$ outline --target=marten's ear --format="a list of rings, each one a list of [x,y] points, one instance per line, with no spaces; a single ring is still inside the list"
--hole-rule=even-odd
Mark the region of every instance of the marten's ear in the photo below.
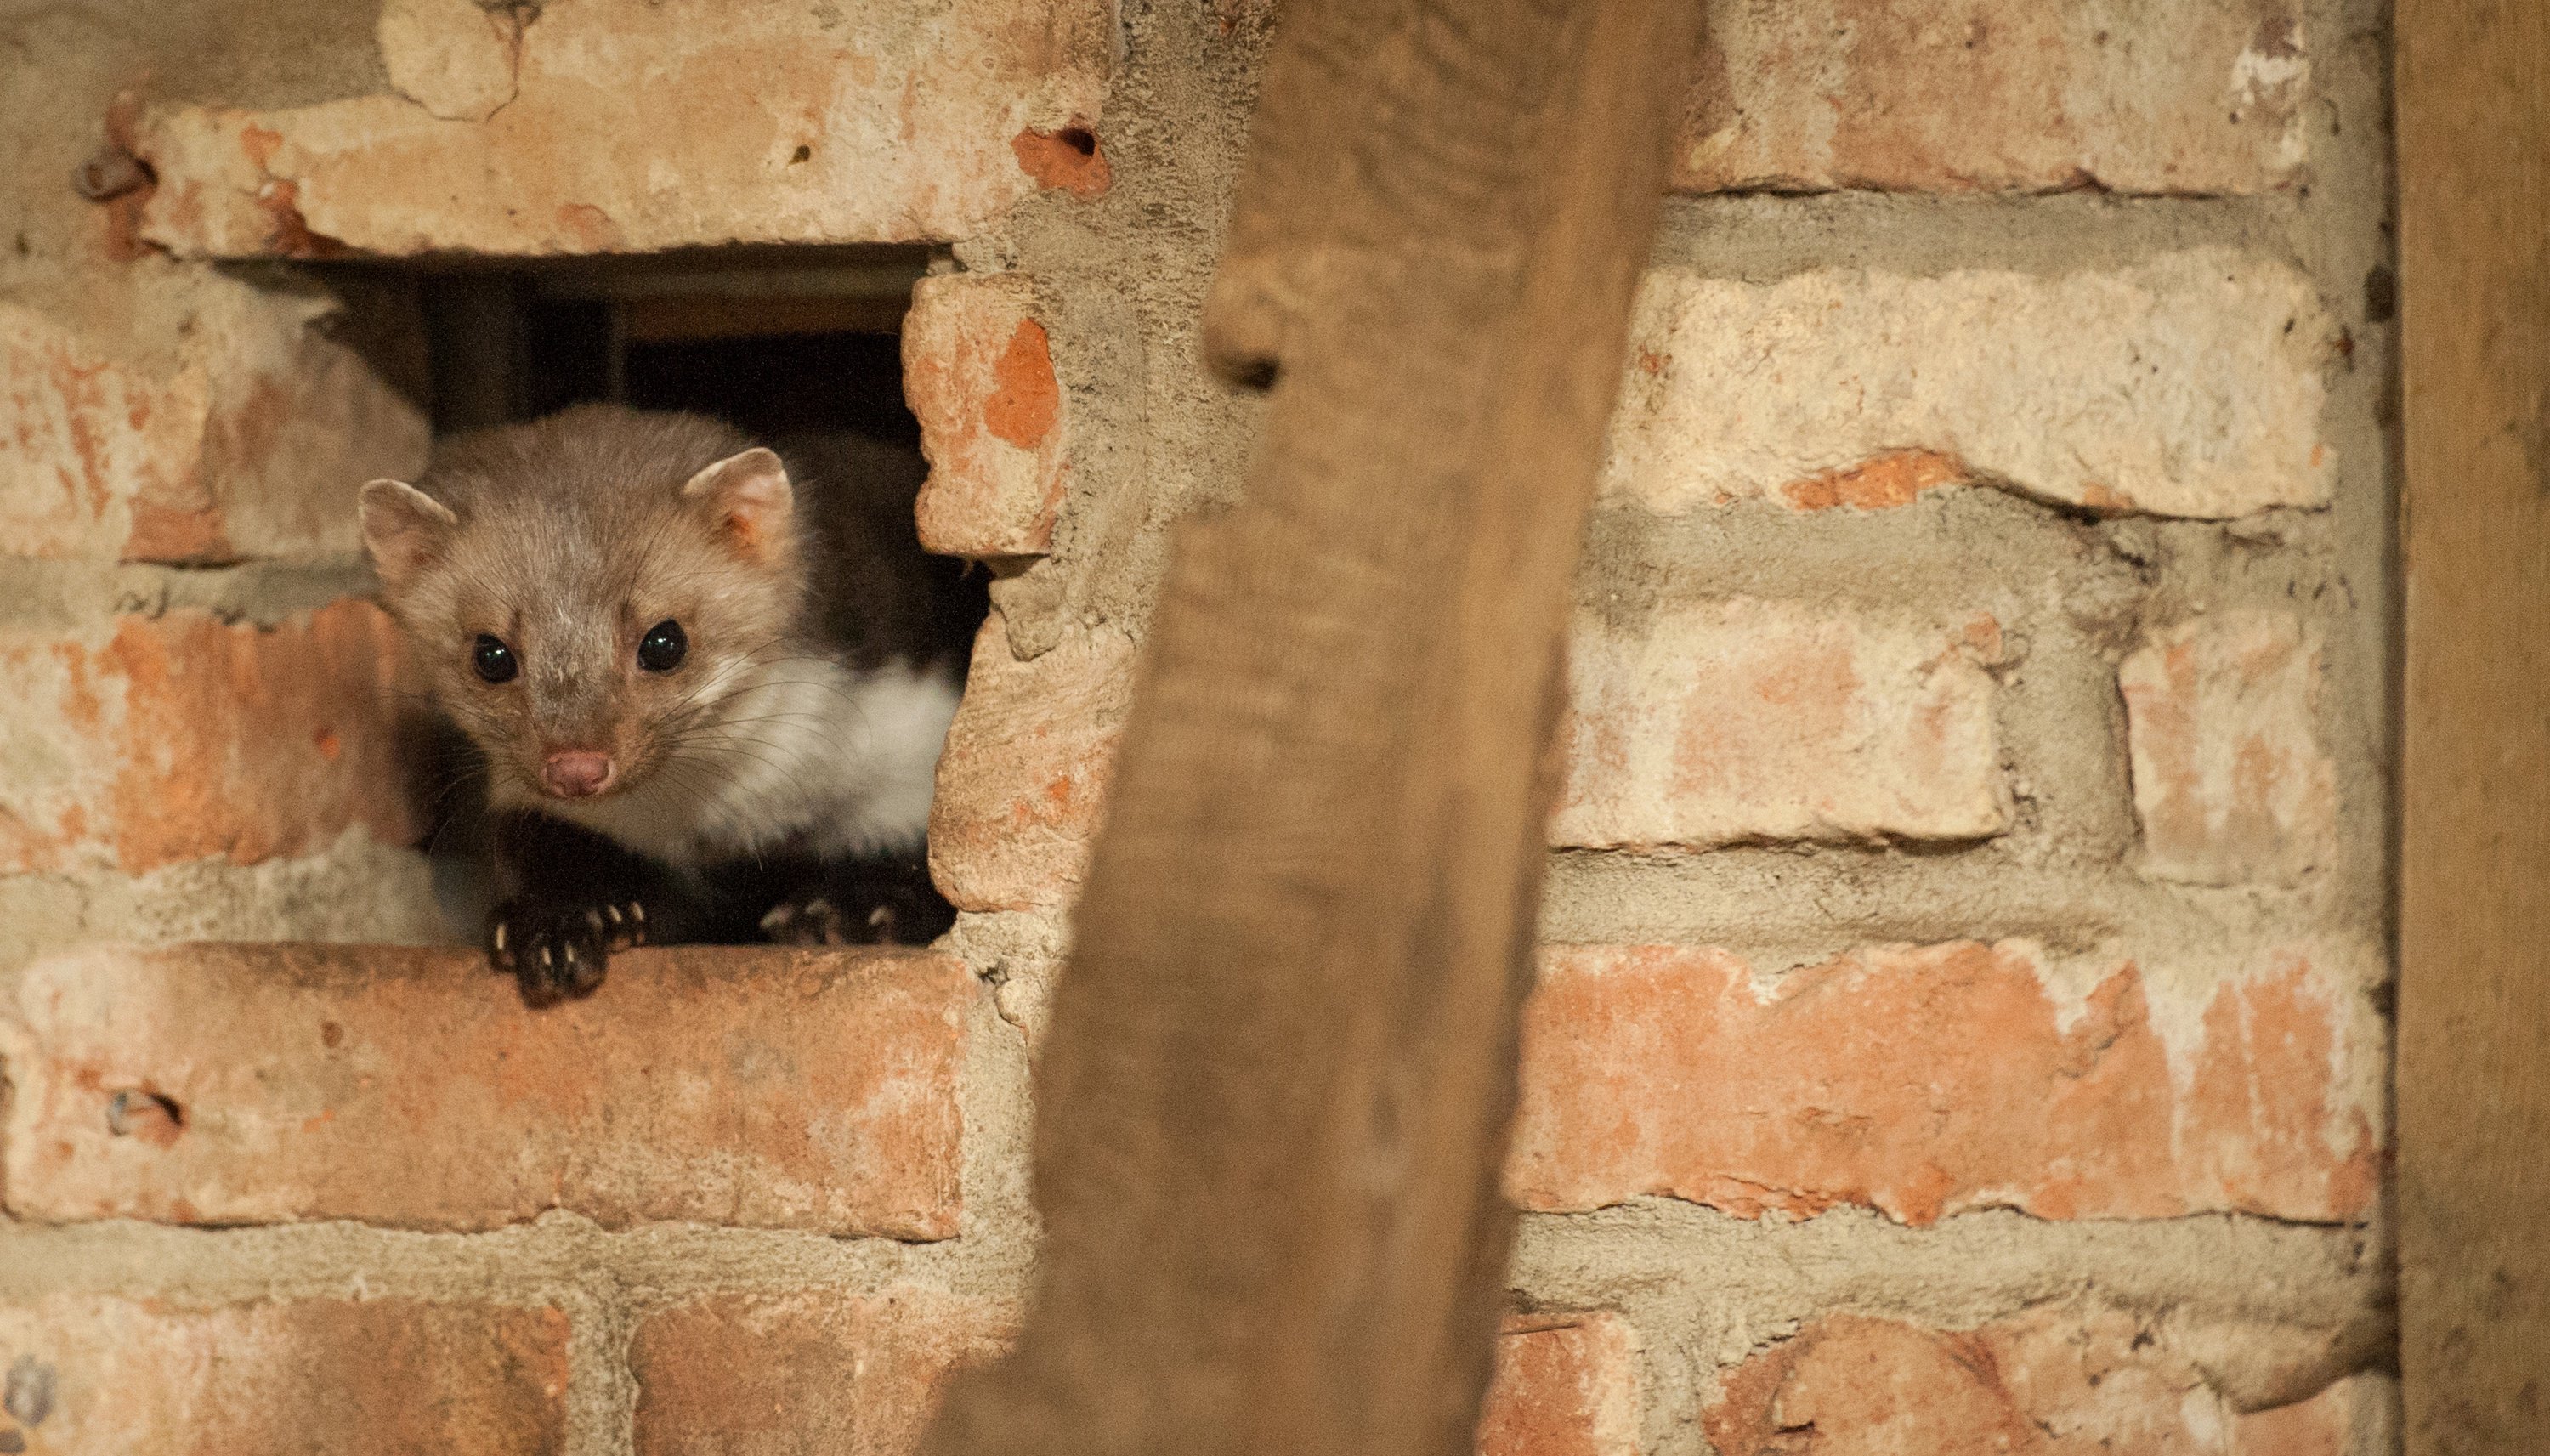
[[[459,522],[449,509],[406,483],[387,478],[370,481],[362,488],[359,500],[360,531],[376,573],[392,596],[403,592],[421,569],[437,558]]]
[[[682,487],[682,494],[705,510],[713,523],[740,551],[761,560],[786,539],[793,510],[793,490],[781,458],[768,448],[752,447],[703,468]]]

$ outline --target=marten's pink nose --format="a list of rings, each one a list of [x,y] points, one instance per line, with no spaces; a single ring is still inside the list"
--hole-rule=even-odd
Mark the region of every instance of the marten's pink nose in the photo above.
[[[562,797],[582,797],[598,793],[609,781],[614,766],[608,754],[585,750],[564,750],[548,753],[543,765],[542,778],[548,790]]]

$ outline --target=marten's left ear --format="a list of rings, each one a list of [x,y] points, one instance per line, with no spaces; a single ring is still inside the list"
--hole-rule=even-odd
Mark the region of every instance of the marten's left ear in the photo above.
[[[756,559],[764,559],[787,539],[793,511],[793,490],[780,456],[765,447],[752,447],[700,469],[682,488],[682,494],[707,512],[713,524],[741,551]]]

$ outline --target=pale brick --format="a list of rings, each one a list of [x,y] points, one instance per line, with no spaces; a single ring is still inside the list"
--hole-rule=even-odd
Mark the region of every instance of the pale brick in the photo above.
[[[1841,1313],[1821,1318],[1722,1374],[1719,1396],[1703,1408],[1701,1424],[1718,1456],[2113,1456],[2117,1453],[2184,1453],[2201,1456],[2343,1456],[2353,1407],[2367,1399],[2371,1378],[2357,1376],[2285,1409],[2241,1414],[2158,1324],[2122,1310],[2094,1307],[2041,1307],[1962,1332],[1934,1329],[1900,1320]]]
[[[2400,1449],[2393,1426],[2397,1395],[2389,1377],[2366,1372],[2332,1383],[2313,1396],[2281,1407],[2244,1413],[2236,1421],[2232,1456],[2376,1456]]]
[[[1628,1323],[1617,1313],[1598,1312],[1581,1314],[1509,1316],[1498,1340],[1492,1378],[1486,1394],[1476,1441],[1477,1456],[1638,1456],[1641,1412],[1638,1342]]]
[[[0,541],[12,555],[120,555],[137,532],[150,538],[196,537],[206,549],[172,555],[227,555],[201,463],[202,437],[210,406],[210,387],[203,368],[188,368],[168,378],[118,366],[89,349],[78,337],[30,309],[0,303]]]
[[[1064,488],[1064,421],[1045,329],[1035,317],[1031,280],[1017,274],[961,274],[924,279],[917,287],[902,335],[906,397],[922,428],[922,444],[932,468],[915,507],[921,541],[931,551],[979,559],[1040,555],[1047,552]]]
[[[727,1456],[731,1453],[833,1453],[836,1456],[907,1456],[918,1449],[920,1436],[955,1371],[999,1355],[1015,1326],[1016,1312],[992,1302],[907,1287],[878,1295],[802,1293],[709,1296],[653,1312],[637,1325],[629,1358],[638,1389],[634,1441],[638,1456]]]
[[[1947,192],[2063,190],[2088,185],[2131,193],[2257,193],[2291,185],[2305,159],[2310,80],[2298,0],[2164,0],[2132,5],[2047,5],[2034,0],[1756,0],[1709,7],[1708,31],[1676,162],[1679,190],[1873,188]]]
[[[995,613],[976,637],[967,688],[939,763],[929,837],[932,871],[939,890],[961,910],[1019,910],[1063,904],[1074,894],[1085,873],[1129,697],[1133,648],[1128,637],[1103,630],[1066,632],[1057,646],[1026,662],[1013,657],[1004,621]]]
[[[400,648],[394,626],[369,602],[343,600],[271,629],[229,624],[190,608],[157,618],[120,617],[102,640],[0,631],[0,670],[17,687],[0,709],[0,872],[109,867],[132,873],[216,855],[244,864],[329,847],[348,825],[361,825],[382,843],[409,843],[418,828],[400,746]]]
[[[331,336],[338,306],[326,297],[281,297],[241,286],[217,291],[192,313],[198,349],[212,380],[212,407],[205,431],[204,461],[221,528],[234,552],[246,557],[355,555],[360,547],[355,499],[363,481],[383,477],[413,479],[432,454],[432,427],[427,412],[350,345]]]
[[[2380,1184],[2383,1031],[2359,993],[2362,957],[2343,950],[2282,949],[2227,966],[2051,965],[2029,944],[1872,947],[1764,981],[1735,955],[1710,948],[1574,946],[1551,950],[1524,1014],[1520,1102],[1507,1186],[1528,1210],[1577,1212],[1653,1194],[1681,1198],[1744,1216],[1861,1205],[1915,1224],[1974,1208],[2011,1207],[2051,1218],[2153,1217],[2235,1210],[2299,1221],[2365,1217]]]
[[[57,1295],[0,1311],[0,1366],[11,1371],[11,1420],[22,1444],[0,1447],[50,1456],[157,1456],[161,1453],[258,1452],[266,1456],[540,1456],[565,1450],[569,1321],[557,1309],[393,1299],[274,1301],[186,1310],[163,1300],[137,1301],[90,1295]]]
[[[2155,636],[2123,661],[2117,675],[2127,714],[2133,799],[2143,832],[2143,870],[2158,879],[2206,884],[2288,880],[2328,863],[2336,848],[2335,768],[2312,728],[2320,677],[2319,651],[2298,619],[2288,614],[2241,611],[2197,619]]]
[[[2120,268],[2048,276],[1971,269],[1924,277],[1873,270],[1820,269],[1769,284],[1713,278],[1687,268],[1658,268],[1644,281],[1604,479],[1608,492],[1667,513],[1764,497],[1802,510],[1831,504],[1889,505],[1950,482],[1993,484],[2032,497],[2101,511],[2226,519],[2277,506],[2317,507],[2328,500],[2335,461],[2320,437],[2321,373],[2339,334],[2307,279],[2286,264],[2206,247]],[[1853,483],[1853,472],[1875,470],[1877,484]]]
[[[520,11],[482,7],[474,0],[383,0],[375,31],[384,66],[394,89],[439,119],[480,122],[516,97],[516,72],[524,22]]]
[[[449,121],[405,96],[379,93],[267,112],[193,105],[153,109],[137,143],[160,179],[143,217],[146,238],[183,253],[318,255],[348,248],[386,254],[637,251],[736,242],[918,242],[967,239],[1039,186],[1020,139],[1085,128],[1099,116],[1115,48],[1114,6],[1097,0],[1024,11],[1014,0],[964,0],[917,11],[879,6],[730,6],[711,0],[579,0],[542,9],[522,27],[511,100],[478,121]],[[470,32],[487,23],[454,7],[413,7],[391,52],[392,76],[425,68],[438,46],[431,23]],[[428,98],[474,111],[493,82],[437,84]]]
[[[472,951],[200,945],[150,951],[105,946],[37,965],[24,976],[10,1024],[7,1207],[22,1217],[61,1220],[124,1216],[193,1224],[339,1218],[427,1228],[485,1229],[564,1208],[613,1226],[672,1219],[925,1239],[954,1234],[960,1208],[960,1042],[977,987],[960,962],[924,953],[681,948],[625,952],[595,997],[536,1013]]]
[[[172,359],[141,363],[26,308],[0,303],[0,549],[13,554],[204,563],[262,556],[349,553],[355,549],[353,492],[368,477],[413,474],[430,451],[428,420],[349,348],[320,332],[331,305],[307,298],[272,299],[239,285],[207,284],[185,304],[193,326]]]
[[[1981,615],[1953,627],[1867,618],[1785,603],[1739,600],[1670,606],[1621,622],[1594,608],[1580,612],[1570,644],[1571,703],[1560,729],[1569,772],[1549,833],[1557,846],[1699,847],[1745,840],[1969,839],[1999,833],[2010,822],[1993,718],[1994,682],[1986,669],[2003,651],[1997,622]]]
[[[436,900],[433,864],[413,848],[381,844],[358,826],[315,854],[236,865],[223,858],[184,861],[135,876],[108,868],[0,876],[0,976],[9,974],[43,956],[103,940],[156,944],[205,939],[441,943],[451,938],[451,927]]]

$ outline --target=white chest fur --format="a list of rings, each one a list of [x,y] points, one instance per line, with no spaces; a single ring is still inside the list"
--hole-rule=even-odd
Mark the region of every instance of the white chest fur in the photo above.
[[[921,672],[899,663],[866,674],[819,657],[763,663],[724,700],[713,720],[695,728],[646,782],[625,793],[587,801],[541,800],[536,807],[608,835],[631,849],[683,869],[743,857],[792,840],[825,855],[863,855],[912,848],[925,836],[936,762],[960,694],[952,674],[941,668]]]

